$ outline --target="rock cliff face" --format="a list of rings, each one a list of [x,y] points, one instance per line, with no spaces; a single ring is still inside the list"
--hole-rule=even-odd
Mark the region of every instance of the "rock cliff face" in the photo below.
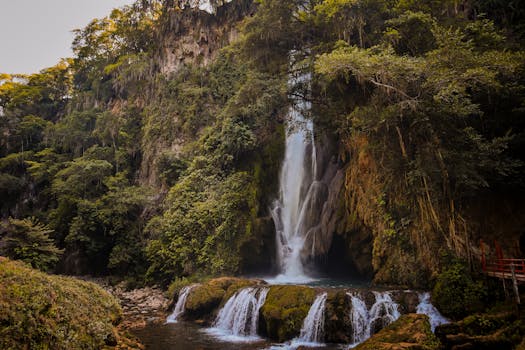
[[[166,13],[160,34],[160,46],[158,58],[158,63],[162,73],[169,74],[176,72],[186,64],[207,65],[213,61],[220,49],[236,40],[239,34],[238,26],[246,16],[252,15],[256,9],[251,0],[229,2],[218,7],[215,14],[195,8],[187,7],[183,9],[174,7]]]
[[[363,275],[373,277],[375,283],[426,288],[437,275],[441,268],[440,252],[451,252],[463,259],[477,270],[481,258],[480,239],[484,242],[485,253],[489,256],[495,255],[494,241],[502,247],[504,256],[520,256],[519,248],[520,232],[515,228],[525,226],[525,216],[519,195],[505,194],[496,194],[494,190],[487,190],[484,197],[464,201],[460,204],[439,203],[428,194],[422,195],[410,194],[410,188],[405,179],[392,179],[382,168],[380,159],[374,158],[365,135],[344,141],[346,152],[343,157],[345,161],[342,205],[336,232],[342,232],[340,243],[345,246],[344,258]]]
[[[222,4],[216,9],[215,13],[211,13],[194,6],[187,6],[182,9],[168,2],[158,25],[157,51],[153,56],[154,66],[164,81],[174,77],[185,67],[195,68],[207,66],[213,62],[222,48],[232,43],[238,38],[240,26],[244,18],[253,15],[256,8],[252,0],[237,0]],[[155,99],[159,100],[160,107],[153,107],[147,108],[145,124],[162,124],[161,130],[152,129],[146,132],[142,146],[143,154],[139,179],[142,184],[155,187],[160,187],[158,165],[165,154],[168,158],[179,157],[185,146],[194,140],[197,136],[191,136],[181,132],[179,125],[184,122],[171,101],[176,96],[156,94]],[[195,117],[200,116],[199,112],[195,111]],[[197,103],[203,105],[207,104],[202,101]]]

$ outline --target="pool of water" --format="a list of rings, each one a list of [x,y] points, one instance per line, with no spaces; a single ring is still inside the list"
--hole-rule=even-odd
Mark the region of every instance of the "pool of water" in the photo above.
[[[322,277],[310,277],[297,280],[289,280],[280,275],[278,276],[244,276],[244,278],[250,279],[250,278],[263,280],[270,285],[300,285],[324,288],[338,288],[361,289],[369,289],[372,281],[361,279],[338,279]]]
[[[273,349],[294,349],[303,344],[295,343],[288,343],[282,344],[272,343],[267,340],[262,338],[251,342],[243,342],[242,339],[238,339],[234,342],[221,341],[210,332],[206,332],[206,328],[201,327],[192,323],[182,321],[174,324],[149,324],[144,328],[132,330],[132,333],[139,338],[148,350],[222,350],[226,349],[230,350]],[[327,350],[344,349],[348,346],[337,345],[316,346],[313,343],[309,349],[322,349]]]

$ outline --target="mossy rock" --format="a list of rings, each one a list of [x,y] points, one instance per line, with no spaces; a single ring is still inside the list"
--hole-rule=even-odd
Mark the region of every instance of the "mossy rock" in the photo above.
[[[115,298],[98,286],[92,283],[67,277],[48,275],[42,272],[32,269],[20,262],[16,262],[0,257],[0,349],[98,349],[117,345],[123,338],[117,332],[115,327],[120,321],[122,317],[122,312],[118,302]]]
[[[514,349],[522,344],[525,337],[525,320],[517,318],[516,314],[512,312],[502,312],[498,313],[488,313],[471,315],[458,322],[443,325],[436,327],[436,335],[447,348],[484,349],[494,349],[509,350]]]
[[[192,320],[200,320],[207,324],[212,321],[220,305],[224,304],[236,291],[244,287],[255,285],[261,282],[257,280],[250,280],[231,277],[222,277],[220,278],[213,279],[192,289],[186,300],[185,311],[185,318]]]
[[[291,339],[299,335],[303,320],[307,315],[311,305],[313,302],[317,293],[313,288],[302,286],[291,286],[271,286],[267,296],[266,301],[261,310],[260,321],[259,321],[261,333],[276,341],[281,342]]]
[[[413,314],[408,314],[402,316],[396,321],[389,325],[355,348],[357,350],[402,350],[406,349],[415,350],[436,350],[441,349],[441,344],[431,330],[429,321],[427,315]]]
[[[352,339],[352,328],[350,316],[351,304],[351,299],[347,296],[345,291],[332,291],[328,293],[326,304],[325,317],[325,341],[331,343],[350,343]]]

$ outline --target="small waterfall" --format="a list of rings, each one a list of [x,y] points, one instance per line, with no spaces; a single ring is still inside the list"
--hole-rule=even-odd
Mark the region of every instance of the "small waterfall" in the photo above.
[[[185,306],[187,298],[191,291],[193,289],[199,285],[196,284],[192,285],[186,286],[181,289],[179,293],[177,302],[175,307],[171,315],[167,317],[166,323],[176,323],[179,316],[183,314],[185,310]]]
[[[418,295],[419,299],[419,303],[417,307],[416,313],[420,314],[424,314],[428,316],[432,331],[433,333],[436,327],[442,324],[444,324],[451,322],[446,318],[438,311],[436,307],[431,304],[430,297],[430,293],[426,292],[424,293],[419,293]]]
[[[358,344],[362,342],[370,337],[370,324],[368,311],[365,302],[356,295],[346,294],[351,297],[352,309],[351,315],[351,319],[353,331],[353,344]]]
[[[356,346],[370,337],[372,334],[385,327],[400,317],[399,307],[398,304],[393,301],[389,292],[375,292],[374,290],[375,301],[368,311],[364,301],[357,295],[346,293],[351,299],[352,305],[352,309],[350,317],[352,322],[353,334],[353,342],[350,347]]]
[[[327,298],[327,294],[326,292],[317,296],[310,309],[305,319],[304,319],[300,334],[300,336],[297,340],[297,342],[315,343],[323,343],[324,332],[325,306]]]
[[[259,339],[257,334],[259,311],[266,299],[269,288],[259,288],[249,287],[239,291],[230,298],[219,312],[213,325],[213,328],[209,330],[209,333],[227,341],[251,341]]]
[[[400,313],[398,310],[398,304],[393,301],[389,292],[375,292],[374,290],[373,294],[375,295],[376,300],[374,304],[371,308],[369,312],[369,316],[371,329],[371,332],[385,327],[400,317]]]

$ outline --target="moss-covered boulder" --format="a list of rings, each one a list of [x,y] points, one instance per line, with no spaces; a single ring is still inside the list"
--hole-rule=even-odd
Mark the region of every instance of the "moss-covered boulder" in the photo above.
[[[514,349],[522,344],[525,337],[525,317],[517,318],[516,312],[510,312],[488,313],[471,315],[458,322],[443,325],[436,327],[436,335],[447,348],[476,349],[488,349],[509,350]]]
[[[209,323],[213,320],[218,308],[223,304],[237,291],[241,288],[260,284],[264,282],[257,280],[253,280],[230,277],[223,277],[210,280],[192,289],[186,300],[184,318],[191,320],[198,320],[204,323]]]
[[[304,319],[308,313],[317,293],[313,288],[302,286],[297,286],[287,285],[285,286],[271,286],[267,296],[266,301],[262,308],[259,323],[261,333],[276,341],[282,342],[293,338],[299,334]]]
[[[331,291],[328,293],[325,313],[325,341],[332,343],[350,343],[352,339],[352,328],[350,316],[351,305],[351,301],[344,290],[340,291]]]
[[[441,348],[440,342],[431,331],[430,324],[426,315],[412,314],[408,314],[402,316],[396,321],[389,325],[355,348],[357,350],[403,350],[407,349],[414,350],[437,350]]]
[[[13,261],[0,257],[0,349],[98,349],[116,346],[120,338],[115,328],[122,316],[122,311],[117,300],[101,288],[93,283],[78,280],[73,278],[49,275],[33,269],[22,263]]]

